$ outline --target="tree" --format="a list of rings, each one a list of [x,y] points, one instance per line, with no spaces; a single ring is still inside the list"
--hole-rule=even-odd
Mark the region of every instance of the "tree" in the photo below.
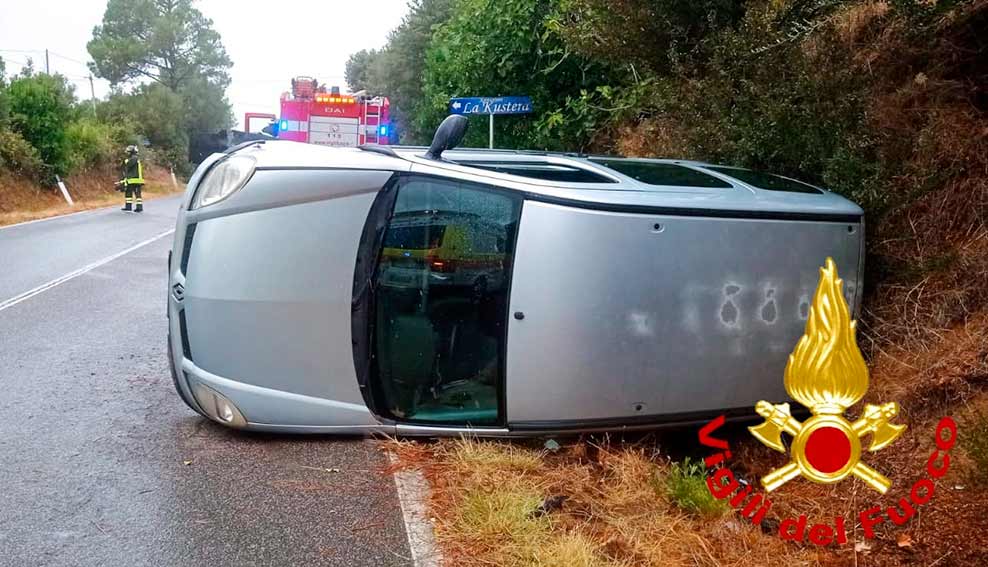
[[[395,122],[404,142],[425,143],[430,139],[434,125],[426,132],[418,128],[413,120],[422,104],[423,74],[425,70],[426,53],[435,32],[451,17],[453,0],[412,0],[409,4],[409,12],[403,21],[390,35],[386,46],[380,50],[363,51],[353,54],[347,64],[346,76],[348,85],[354,89],[365,89],[370,93],[388,96],[391,100],[391,120]]]
[[[9,100],[11,128],[36,149],[40,157],[53,173],[62,174],[66,173],[70,165],[65,130],[72,116],[74,99],[72,88],[61,75],[39,75],[16,77],[5,91]]]
[[[1,56],[0,58],[0,129],[4,129],[7,125],[9,114],[9,101],[5,91],[6,85],[5,64]]]
[[[108,108],[128,121],[153,144],[164,149],[176,166],[181,166],[177,157],[187,153],[189,139],[202,132],[214,132],[229,127],[233,121],[231,107],[224,92],[230,81],[228,71],[232,64],[211,21],[195,8],[192,0],[109,0],[101,25],[94,28],[93,37],[87,46],[94,62],[91,66],[96,74],[109,80],[117,88],[126,83],[138,83],[131,94],[117,93]]]
[[[184,147],[188,144],[188,135],[183,125],[183,118],[186,108],[182,97],[165,86],[153,83],[139,86],[133,93],[127,94],[118,93],[111,95],[109,99],[101,105],[99,115],[102,120],[112,123],[130,123],[153,146],[165,148]]]
[[[202,77],[198,77],[184,84],[177,92],[184,105],[183,124],[190,136],[203,132],[214,132],[226,129],[234,123],[231,106],[225,95],[225,88],[209,81]]]
[[[567,97],[609,82],[608,68],[568,49],[554,24],[560,0],[513,0],[509,2],[490,2],[486,0],[462,0],[457,3],[448,22],[436,31],[429,44],[423,76],[422,105],[415,114],[415,129],[421,136],[432,132],[448,110],[450,97],[476,96],[530,95],[537,114],[529,117],[505,117],[496,121],[498,145],[506,147],[530,147],[542,145],[534,127],[541,115],[563,106]],[[475,127],[468,135],[466,143],[470,145],[486,145],[486,129]]]
[[[229,83],[228,69],[232,64],[221,42],[220,35],[212,27],[212,22],[193,6],[192,0],[109,0],[101,25],[94,28],[93,39],[86,45],[95,63],[91,65],[94,72],[114,84],[141,79],[150,79],[178,91],[190,81],[203,78],[209,82],[224,87]]]
[[[664,71],[700,58],[704,42],[715,32],[737,23],[745,13],[745,3],[732,0],[603,0],[561,0],[556,23],[569,46],[583,55],[625,66],[634,66],[633,74],[650,71]]]
[[[16,76],[25,77],[29,77],[35,75],[34,62],[32,58],[28,57],[26,60],[26,64],[22,67],[18,75]]]
[[[345,80],[352,91],[358,91],[365,90],[369,93],[376,94],[380,87],[376,82],[377,77],[373,76],[375,71],[374,67],[380,60],[383,55],[383,51],[365,49],[350,55],[345,66]]]

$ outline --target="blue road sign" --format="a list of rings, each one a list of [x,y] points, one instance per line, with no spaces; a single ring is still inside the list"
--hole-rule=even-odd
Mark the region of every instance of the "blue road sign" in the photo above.
[[[451,113],[467,115],[493,115],[526,114],[533,112],[532,103],[530,96],[506,96],[504,97],[469,97],[451,98],[449,107]]]

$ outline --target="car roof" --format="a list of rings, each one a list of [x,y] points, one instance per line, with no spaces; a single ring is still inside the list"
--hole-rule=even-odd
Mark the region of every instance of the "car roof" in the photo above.
[[[228,151],[247,152],[257,159],[257,169],[371,169],[421,173],[497,185],[523,191],[529,195],[575,202],[603,208],[656,207],[687,209],[830,215],[861,217],[863,210],[847,199],[818,187],[819,192],[804,193],[764,189],[735,177],[750,170],[691,160],[623,157],[559,152],[465,148],[444,151],[442,161],[425,158],[426,147],[416,146],[380,146],[356,148],[337,148],[294,142],[277,140],[261,142],[249,142]],[[689,170],[718,181],[721,187],[699,187],[691,185],[656,185],[644,182],[605,165],[601,161],[617,164],[666,164]],[[555,168],[562,172],[586,173],[589,181],[532,178],[510,172],[519,168]]]

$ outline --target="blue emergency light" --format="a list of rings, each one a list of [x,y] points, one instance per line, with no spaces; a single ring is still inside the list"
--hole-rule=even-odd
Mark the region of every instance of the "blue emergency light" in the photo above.
[[[381,125],[378,130],[379,132],[379,137],[387,137],[388,135],[388,126],[386,125]]]
[[[288,130],[288,122],[285,118],[280,121],[279,128],[279,132],[283,132]]]

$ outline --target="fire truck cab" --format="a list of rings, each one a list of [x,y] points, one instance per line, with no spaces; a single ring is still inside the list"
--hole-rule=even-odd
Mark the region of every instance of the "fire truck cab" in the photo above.
[[[339,87],[334,86],[328,89],[313,78],[302,76],[292,79],[292,90],[281,95],[281,114],[277,136],[282,139],[336,147],[355,147],[366,144],[389,144],[392,134],[389,119],[390,101],[385,97],[368,95],[364,92],[341,94]]]

